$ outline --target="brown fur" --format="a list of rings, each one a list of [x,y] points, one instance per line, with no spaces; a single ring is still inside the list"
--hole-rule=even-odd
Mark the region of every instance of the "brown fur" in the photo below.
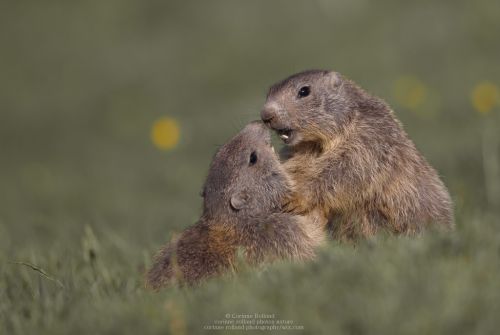
[[[351,81],[334,72],[315,70],[296,74],[271,87],[262,114],[262,119],[278,132],[289,146],[285,150],[284,166],[294,182],[294,192],[286,204],[287,209],[296,213],[304,213],[317,209],[328,219],[334,236],[339,239],[351,239],[373,235],[382,229],[397,234],[415,234],[430,224],[449,228],[453,227],[452,205],[448,191],[434,170],[417,150],[390,108],[384,101],[367,93]],[[309,94],[303,97],[297,93],[305,86],[309,87]]]
[[[315,249],[323,239],[326,220],[314,215],[304,216],[282,213],[280,209],[283,199],[290,191],[290,182],[270,144],[269,130],[260,122],[253,122],[247,126],[229,142],[219,149],[213,160],[202,193],[204,200],[203,213],[198,223],[187,229],[177,238],[161,250],[155,258],[153,266],[148,272],[146,278],[147,285],[155,290],[176,280],[192,285],[206,278],[221,274],[235,269],[235,260],[238,250],[242,251],[244,257],[249,264],[254,265],[278,259],[307,260],[314,257]],[[258,159],[251,164],[252,152]]]

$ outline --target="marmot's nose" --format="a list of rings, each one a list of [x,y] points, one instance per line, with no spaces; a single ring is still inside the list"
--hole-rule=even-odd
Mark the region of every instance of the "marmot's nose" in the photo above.
[[[261,118],[263,122],[268,123],[276,116],[276,109],[270,106],[264,106],[264,107],[261,112]]]

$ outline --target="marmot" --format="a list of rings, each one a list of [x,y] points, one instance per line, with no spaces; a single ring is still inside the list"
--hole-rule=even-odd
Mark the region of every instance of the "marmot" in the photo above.
[[[290,191],[290,181],[271,145],[269,129],[259,121],[249,124],[238,134],[218,150],[211,164],[207,178],[202,191],[203,201],[203,213],[198,222],[180,234],[180,237],[163,248],[155,258],[153,266],[146,275],[146,283],[150,288],[157,289],[170,283],[174,279],[179,279],[181,283],[194,284],[201,280],[234,269],[236,253],[240,249],[245,259],[252,265],[277,259],[305,260],[313,258],[316,247],[323,241],[326,219],[321,222],[312,216],[307,217],[280,212],[283,199]]]
[[[382,229],[398,234],[410,234],[419,232],[429,224],[451,228],[454,224],[450,195],[435,171],[418,151],[389,106],[381,99],[369,94],[352,82],[336,72],[320,70],[312,70],[293,75],[271,87],[261,114],[262,120],[272,128],[286,144],[284,167],[293,180],[293,194],[285,205],[286,209],[296,213],[304,213],[317,208],[329,221],[328,225],[337,239],[353,239],[372,235]]]

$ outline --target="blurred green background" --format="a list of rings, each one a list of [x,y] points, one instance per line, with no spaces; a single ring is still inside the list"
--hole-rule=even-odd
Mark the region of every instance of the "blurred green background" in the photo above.
[[[86,1],[4,1],[0,10],[0,334],[150,332],[197,333],[204,324],[227,313],[275,313],[303,324],[307,333],[381,333],[490,332],[499,324],[493,313],[499,312],[498,292],[500,288],[500,234],[498,215],[500,96],[500,1],[420,1],[416,2],[352,0],[322,1],[171,1],[92,0]],[[414,241],[389,238],[354,249],[331,242],[318,263],[301,266],[286,264],[247,273],[226,281],[215,281],[195,290],[171,289],[155,295],[142,290],[141,273],[156,249],[172,236],[197,220],[201,207],[200,190],[214,151],[250,120],[257,119],[269,85],[289,75],[310,68],[335,69],[367,90],[385,99],[394,109],[413,141],[445,180],[455,202],[457,233],[449,236],[430,236]],[[50,278],[27,266],[11,262],[26,262],[40,267]],[[451,317],[434,317],[452,307]],[[477,314],[461,309],[472,305]],[[436,308],[435,314],[426,310],[425,306]]]

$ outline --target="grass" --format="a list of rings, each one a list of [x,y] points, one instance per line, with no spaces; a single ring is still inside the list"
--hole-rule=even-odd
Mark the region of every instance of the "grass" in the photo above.
[[[0,310],[0,332],[7,334],[71,334],[78,333],[105,334],[118,332],[123,334],[152,333],[193,334],[203,332],[205,327],[234,314],[274,314],[274,320],[290,320],[308,334],[425,334],[484,334],[495,333],[499,326],[500,300],[500,229],[494,216],[459,221],[459,228],[452,234],[430,233],[416,239],[381,236],[355,246],[330,243],[321,251],[317,261],[303,264],[280,263],[258,269],[243,268],[238,274],[211,280],[195,288],[172,287],[156,294],[143,289],[141,271],[149,263],[149,253],[135,254],[124,244],[110,236],[97,236],[88,225],[80,243],[70,249],[50,248],[42,253],[11,256],[2,255]]]

